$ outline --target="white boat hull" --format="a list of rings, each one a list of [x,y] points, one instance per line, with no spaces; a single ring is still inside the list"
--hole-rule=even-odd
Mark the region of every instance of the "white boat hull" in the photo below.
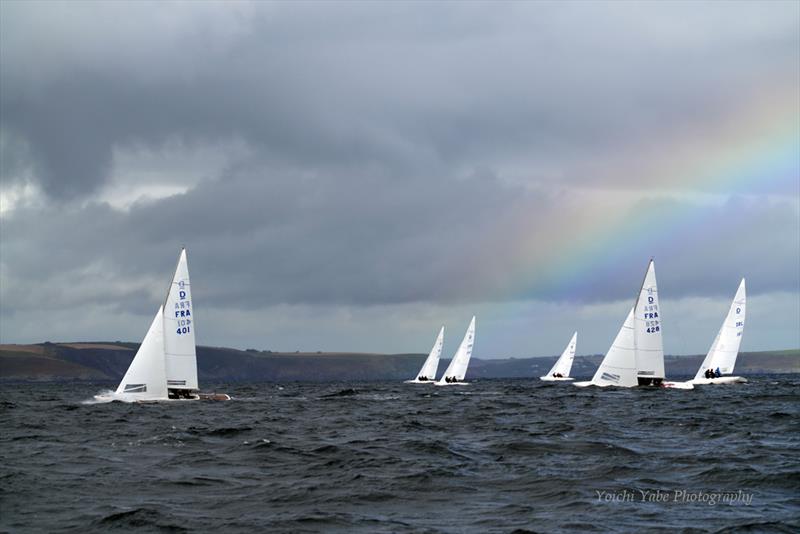
[[[204,401],[228,401],[232,399],[229,395],[222,393],[197,393],[188,398],[179,398],[175,399],[169,398],[140,398],[130,395],[112,393],[110,394],[93,395],[96,402],[111,402],[115,401],[131,403],[155,403],[188,402],[201,400]]]
[[[580,382],[573,382],[572,386],[573,385],[577,387],[586,387],[594,385],[591,381],[582,381]]]
[[[662,381],[661,386],[665,388],[689,390],[694,389],[694,385],[690,382],[676,382]]]
[[[746,383],[748,382],[745,378],[738,376],[720,376],[722,377],[710,378],[704,378],[694,379],[690,381],[691,384],[696,385],[721,384]]]
[[[402,383],[411,384],[434,384],[437,382],[433,381],[427,381],[411,380],[407,380]]]
[[[561,381],[572,381],[575,379],[571,377],[559,377],[545,376],[541,376],[543,377],[539,377],[541,381],[554,381],[552,382]]]
[[[451,383],[443,382],[435,382],[436,387],[437,386],[463,386],[470,385],[470,383],[466,382],[449,382]]]

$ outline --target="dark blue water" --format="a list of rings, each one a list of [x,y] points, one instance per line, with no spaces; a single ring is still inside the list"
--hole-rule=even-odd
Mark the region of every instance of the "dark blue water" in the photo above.
[[[756,377],[745,385],[711,386],[684,391],[656,389],[604,390],[526,380],[486,380],[462,387],[376,383],[230,385],[221,389],[233,394],[235,401],[155,404],[81,404],[103,387],[91,385],[0,385],[0,531],[99,532],[114,530],[221,532],[519,532],[683,530],[702,532],[798,532],[800,523],[800,375]]]

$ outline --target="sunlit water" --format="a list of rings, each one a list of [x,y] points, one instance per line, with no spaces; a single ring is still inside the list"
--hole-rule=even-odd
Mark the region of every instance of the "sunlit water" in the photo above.
[[[604,390],[528,380],[484,380],[460,388],[380,382],[373,383],[220,385],[217,389],[233,394],[232,402],[188,402],[157,404],[83,403],[108,385],[0,385],[0,531],[80,532],[137,529],[206,532],[384,532],[639,531],[646,529],[716,531],[797,531],[800,527],[800,375],[754,377],[749,384],[699,387],[691,392],[658,389]]]

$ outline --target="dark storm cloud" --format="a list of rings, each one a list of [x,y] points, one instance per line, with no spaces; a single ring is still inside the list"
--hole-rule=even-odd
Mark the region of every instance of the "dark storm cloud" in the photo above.
[[[644,138],[659,148],[660,132],[703,131],[704,124],[738,111],[751,94],[797,75],[797,3],[746,4],[512,3],[235,3],[2,3],[0,119],[3,186],[33,182],[45,197],[19,204],[2,217],[2,314],[48,307],[70,310],[95,301],[144,313],[152,310],[152,286],[167,278],[181,243],[188,246],[194,283],[209,307],[251,310],[282,303],[319,305],[491,301],[520,297],[518,280],[507,280],[513,267],[535,281],[524,297],[552,300],[576,298],[589,302],[627,298],[640,277],[645,257],[658,256],[660,280],[671,295],[728,295],[743,274],[756,279],[758,291],[797,291],[797,199],[735,200],[705,206],[649,187],[646,177],[636,173],[604,173],[601,182],[593,170],[630,157]],[[716,211],[709,224],[646,243],[621,237],[602,270],[588,268],[579,297],[557,285],[537,286],[537,261],[551,261],[553,243],[580,242],[567,217],[572,188],[596,187],[589,209],[608,189],[634,191],[640,200],[608,208],[629,210],[632,220],[645,203],[676,203],[675,211]],[[203,151],[240,143],[246,150],[176,195],[116,209],[99,200],[106,187],[136,182],[136,170],[115,168],[115,155],[140,148],[160,151],[174,139]],[[723,222],[733,216],[746,220],[732,239]],[[520,257],[520,242],[525,242],[539,257]],[[691,195],[694,185],[686,181],[678,192]],[[175,178],[164,172],[159,179],[169,185]]]
[[[113,149],[137,143],[158,148],[171,135],[191,141],[219,142],[241,137],[264,157],[310,166],[379,164],[390,169],[450,169],[524,157],[540,157],[542,163],[588,157],[658,130],[723,113],[760,78],[795,58],[797,25],[783,24],[768,29],[715,30],[717,37],[697,31],[727,12],[718,9],[711,15],[684,5],[678,10],[685,20],[654,6],[652,36],[635,16],[637,9],[577,3],[561,9],[551,4],[400,5],[340,4],[257,4],[239,15],[238,28],[221,38],[214,33],[214,9],[201,9],[193,31],[173,30],[175,38],[155,24],[167,9],[155,4],[136,9],[122,3],[104,7],[108,27],[101,27],[92,5],[76,4],[65,21],[62,39],[38,32],[42,23],[27,11],[47,16],[48,4],[6,7],[5,32],[11,32],[15,17],[32,22],[28,33],[3,47],[2,129],[27,141],[40,186],[54,199],[78,199],[97,190],[109,177]],[[132,32],[121,22],[130,11],[140,31]],[[754,43],[770,51],[752,58]],[[109,38],[118,25],[123,37]]]
[[[355,306],[416,302],[459,303],[520,297],[516,285],[509,287],[507,277],[519,260],[517,235],[534,230],[541,236],[570,224],[553,197],[501,184],[489,174],[474,174],[455,181],[405,175],[403,180],[368,173],[337,180],[328,176],[299,176],[289,171],[257,167],[201,184],[185,194],[133,205],[127,213],[94,202],[81,209],[54,211],[22,208],[4,222],[3,256],[14,259],[4,263],[5,311],[40,306],[44,301],[50,309],[67,309],[93,299],[106,300],[111,308],[147,310],[154,300],[140,285],[125,282],[150,276],[150,286],[159,289],[173,267],[175,253],[182,243],[188,246],[196,290],[209,307],[251,309],[281,304],[350,304]],[[528,279],[536,286],[525,297],[549,300],[578,300],[584,303],[623,299],[633,294],[648,256],[656,255],[662,292],[673,299],[692,295],[727,296],[745,274],[756,292],[796,291],[800,282],[796,268],[800,247],[795,238],[799,221],[796,207],[787,202],[734,200],[719,206],[693,206],[665,198],[654,198],[631,207],[632,217],[659,208],[689,213],[693,209],[706,209],[708,224],[668,233],[644,241],[629,233],[620,233],[620,247],[614,246],[596,263],[588,257],[581,277],[571,288],[550,284],[538,285],[536,262],[554,258],[532,257]],[[91,291],[66,291],[63,285],[96,288]],[[559,230],[563,240],[582,239],[566,230]],[[560,254],[542,242],[540,253]],[[731,213],[748,224],[732,224]],[[530,213],[539,214],[532,228]],[[269,180],[253,179],[268,174]]]

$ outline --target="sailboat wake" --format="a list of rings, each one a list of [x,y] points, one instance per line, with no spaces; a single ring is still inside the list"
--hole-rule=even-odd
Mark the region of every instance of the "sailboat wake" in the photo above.
[[[109,403],[115,401],[125,401],[113,390],[103,390],[92,398],[82,401],[81,404],[85,405],[89,405]]]

